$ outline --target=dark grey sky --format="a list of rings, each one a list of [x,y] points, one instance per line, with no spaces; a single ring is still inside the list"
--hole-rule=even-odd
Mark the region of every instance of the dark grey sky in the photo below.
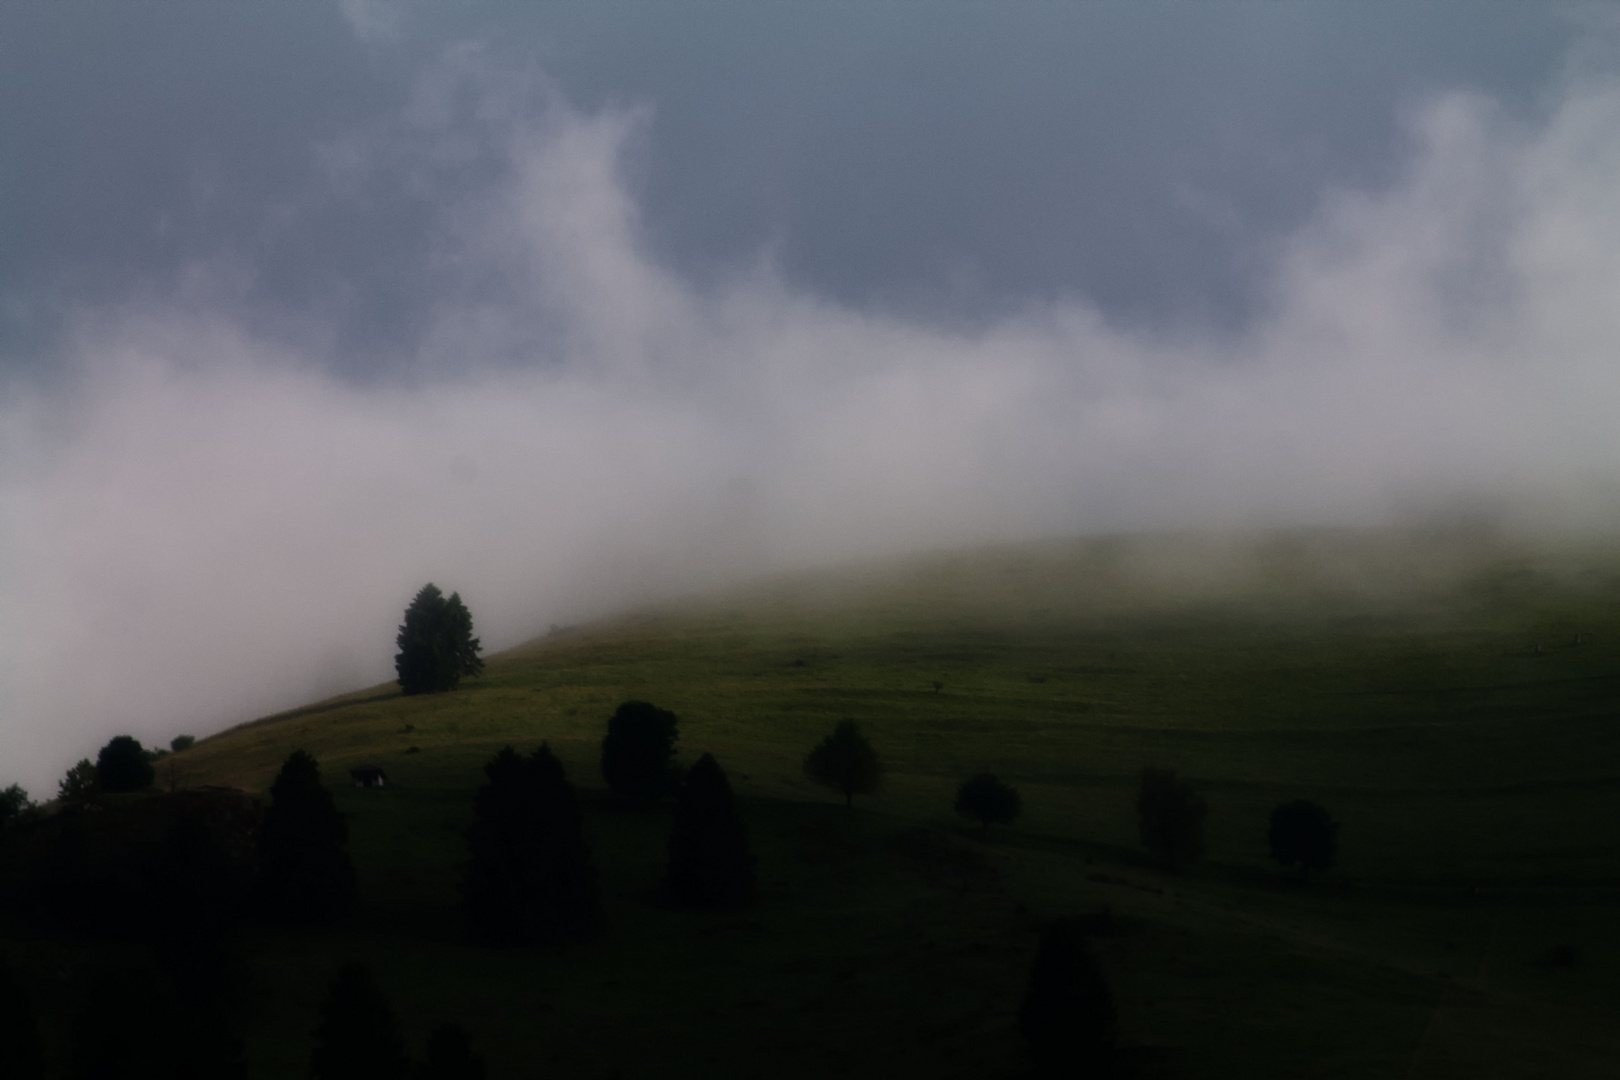
[[[1551,4],[1464,2],[1226,3],[743,3],[275,4],[10,0],[0,8],[0,351],[6,365],[41,362],[68,306],[168,291],[195,260],[229,255],[252,276],[247,308],[261,325],[313,316],[332,341],[328,361],[356,373],[387,370],[423,330],[424,299],[447,287],[430,263],[435,208],[396,177],[368,186],[362,198],[334,198],[321,180],[317,147],[384,122],[403,107],[419,74],[457,41],[486,41],[501,64],[541,69],[581,109],[642,103],[654,111],[627,158],[647,242],[658,258],[696,281],[736,272],[768,251],[790,283],[843,303],[973,321],[1055,297],[1084,297],[1123,323],[1240,325],[1251,313],[1275,243],[1309,216],[1327,187],[1387,184],[1400,155],[1401,112],[1437,90],[1481,90],[1507,109],[1533,113],[1579,30],[1571,9]],[[379,31],[358,35],[344,11],[380,19]]]

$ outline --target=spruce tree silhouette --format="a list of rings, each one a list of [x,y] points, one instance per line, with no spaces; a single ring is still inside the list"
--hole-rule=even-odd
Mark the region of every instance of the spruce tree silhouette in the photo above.
[[[420,590],[406,611],[397,635],[396,671],[402,692],[407,695],[448,691],[457,688],[461,677],[481,674],[484,662],[478,655],[482,644],[474,635],[470,613],[457,592],[447,598],[430,582]]]
[[[619,706],[611,718],[602,745],[601,767],[604,780],[615,793],[648,805],[670,790],[673,780],[671,764],[678,735],[677,715],[643,701],[626,701]]]
[[[954,807],[956,813],[979,820],[985,831],[991,823],[1009,823],[1021,814],[1021,798],[1017,790],[1002,782],[992,774],[985,772],[970,778],[959,787]]]
[[[838,790],[846,796],[846,807],[852,806],[853,795],[870,793],[876,790],[882,781],[884,769],[876,753],[853,719],[845,719],[836,726],[833,733],[814,748],[804,761],[804,772],[815,783]]]
[[[1118,1021],[1112,995],[1090,955],[1077,928],[1063,923],[1045,928],[1018,1014],[1018,1027],[1026,1039],[1039,1077],[1107,1077],[1114,1073]]]
[[[321,783],[317,760],[301,749],[290,754],[271,788],[271,803],[259,832],[261,867],[261,902],[265,915],[275,921],[302,924],[332,923],[344,917],[352,908],[355,888],[354,870],[347,851],[347,827],[329,792]]]
[[[1203,828],[1208,806],[1188,782],[1179,779],[1173,769],[1147,767],[1141,771],[1137,802],[1140,836],[1143,846],[1163,858],[1172,870],[1178,870],[1201,856],[1203,848]]]
[[[1270,817],[1268,839],[1272,856],[1285,867],[1299,865],[1302,879],[1307,877],[1310,870],[1326,870],[1333,865],[1336,855],[1339,826],[1324,808],[1307,800],[1300,799],[1276,806]]]
[[[327,996],[321,1007],[308,1074],[314,1080],[407,1080],[410,1063],[390,1004],[376,985],[369,968],[359,963],[344,966],[328,986]]]
[[[665,884],[666,893],[677,903],[693,906],[720,906],[742,904],[750,898],[753,885],[753,857],[749,854],[746,830],[736,808],[728,778],[712,755],[705,753],[688,773],[676,804],[669,842],[669,863]]]
[[[44,1049],[40,1030],[38,1013],[31,995],[18,975],[4,960],[0,958],[0,1077],[32,1080],[44,1076]]]
[[[487,782],[476,795],[473,822],[465,834],[471,856],[463,885],[464,908],[472,935],[492,944],[550,942],[587,934],[600,927],[601,909],[597,877],[583,833],[583,819],[578,800],[563,767],[546,742],[527,760],[507,746],[485,766]]]
[[[435,1029],[427,1044],[426,1061],[417,1071],[418,1080],[486,1080],[486,1067],[483,1058],[473,1051],[469,1034],[458,1025],[446,1024]]]

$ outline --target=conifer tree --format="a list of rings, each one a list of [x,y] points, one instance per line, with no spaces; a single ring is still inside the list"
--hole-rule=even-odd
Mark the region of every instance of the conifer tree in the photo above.
[[[1044,930],[1018,1016],[1018,1027],[1026,1039],[1039,1077],[1104,1077],[1113,1073],[1117,1035],[1117,1017],[1112,995],[1076,928],[1059,923]]]
[[[351,963],[341,969],[329,985],[327,997],[322,1004],[308,1074],[314,1080],[405,1080],[409,1071],[409,1062],[392,1007],[376,984],[368,967]]]
[[[645,803],[651,803],[669,790],[673,782],[671,764],[678,738],[678,720],[675,714],[643,701],[626,701],[619,706],[611,718],[602,745],[601,765],[603,776],[610,789],[621,795]]]
[[[845,719],[836,726],[834,732],[813,749],[804,762],[805,773],[815,783],[841,791],[846,797],[846,807],[851,806],[853,795],[870,793],[876,790],[882,781],[884,768],[875,751],[852,719]]]
[[[396,672],[402,692],[408,694],[439,692],[456,689],[462,676],[479,675],[483,669],[480,640],[474,636],[470,613],[457,592],[446,599],[434,584],[429,583],[420,590],[406,611],[397,636]]]
[[[276,921],[311,924],[334,922],[348,913],[354,901],[354,871],[347,849],[347,827],[330,793],[321,782],[317,760],[301,749],[290,754],[271,788],[271,803],[260,829],[261,897],[266,915]]]
[[[738,813],[727,776],[711,754],[704,754],[688,773],[676,804],[669,842],[669,863],[665,884],[666,893],[678,903],[695,906],[718,906],[740,904],[750,899],[753,883],[753,858],[749,853],[746,829]]]
[[[473,822],[466,834],[470,858],[463,886],[464,907],[472,934],[490,943],[529,943],[555,941],[588,933],[600,925],[601,911],[597,877],[583,833],[583,818],[576,795],[562,765],[545,742],[528,760],[507,746],[485,766],[487,782],[476,795]]]
[[[482,1056],[473,1051],[470,1035],[457,1024],[443,1024],[435,1030],[428,1040],[425,1063],[417,1072],[418,1080],[485,1080],[486,1066]]]
[[[1148,767],[1141,771],[1138,798],[1139,830],[1143,846],[1162,857],[1172,869],[1178,869],[1201,856],[1203,848],[1203,826],[1208,806],[1187,781],[1179,779],[1173,769]]]

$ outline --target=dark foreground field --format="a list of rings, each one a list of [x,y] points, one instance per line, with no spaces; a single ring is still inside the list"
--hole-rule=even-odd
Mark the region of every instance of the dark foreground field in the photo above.
[[[1116,538],[917,558],[840,573],[775,580],[567,630],[489,660],[487,673],[449,694],[403,698],[385,685],[216,735],[160,763],[160,783],[264,789],[291,749],[315,753],[349,821],[361,900],[351,924],[323,933],[247,929],[248,1047],[253,1076],[302,1076],[323,988],[344,959],[369,961],[419,1054],[429,1027],[450,1020],[469,1028],[497,1077],[1014,1077],[1027,1068],[1014,1017],[1044,920],[1107,910],[1091,943],[1114,990],[1129,1071],[1171,1077],[1614,1077],[1620,1067],[1620,552],[1599,546],[1531,548],[1480,537],[1310,533],[1252,539]],[[483,762],[508,742],[527,752],[547,739],[582,792],[609,920],[601,939],[556,950],[498,950],[469,943],[457,918],[458,865]],[[669,814],[624,808],[603,791],[596,758],[608,714],[627,698],[647,699],[680,715],[680,762],[713,751],[741,797],[758,861],[758,899],[741,911],[673,911],[658,899]],[[75,1004],[110,965],[142,965],[146,946],[47,932],[13,918],[4,949],[38,995],[54,1055],[64,1061]],[[1142,766],[1166,765],[1197,781],[1210,807],[1205,860],[1176,875],[1157,866],[1137,846],[1134,783]],[[843,717],[856,718],[890,767],[886,787],[849,810],[802,775],[803,755]],[[1303,796],[1326,806],[1342,826],[1338,867],[1303,884],[1268,860],[1265,823],[1274,805]],[[956,785],[985,768],[1021,789],[1025,816],[984,833],[950,814]],[[381,764],[395,784],[371,791],[344,786],[349,767]],[[153,1039],[188,1038],[182,1021]]]

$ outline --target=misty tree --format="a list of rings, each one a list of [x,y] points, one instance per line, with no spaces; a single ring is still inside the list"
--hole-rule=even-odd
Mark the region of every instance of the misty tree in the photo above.
[[[406,1080],[410,1064],[393,1009],[375,981],[369,968],[360,963],[343,966],[328,986],[327,995],[321,1006],[308,1072],[312,1080]]]
[[[832,733],[810,752],[803,765],[807,777],[817,784],[836,789],[845,795],[847,807],[852,805],[853,795],[871,793],[880,786],[885,770],[875,751],[851,718],[839,722]]]
[[[677,903],[693,906],[722,906],[747,902],[753,889],[753,857],[749,851],[746,829],[738,812],[728,778],[712,754],[704,754],[689,771],[677,799],[668,846],[669,862],[664,885],[666,893]]]
[[[584,836],[582,811],[562,765],[545,742],[529,759],[507,746],[485,765],[486,782],[475,796],[474,821],[465,833],[470,856],[462,888],[464,907],[471,933],[482,940],[495,944],[548,942],[587,934],[600,926],[601,910],[598,880]]]
[[[99,790],[96,765],[87,758],[81,760],[69,769],[59,784],[58,797],[65,801],[75,801],[93,797]]]
[[[346,915],[354,902],[354,871],[347,849],[347,827],[330,793],[321,782],[317,760],[301,749],[288,756],[271,789],[271,801],[258,834],[261,865],[261,898],[266,915],[276,921],[307,924],[330,923]]]
[[[127,734],[113,737],[100,751],[95,765],[100,791],[111,793],[140,791],[153,785],[155,774],[151,759],[139,741]]]
[[[181,752],[190,748],[195,744],[195,737],[190,735],[178,735],[171,740],[170,747],[171,751],[176,753]]]
[[[20,785],[14,783],[0,792],[0,830],[28,817],[36,810],[35,805],[26,792]]]
[[[1117,1014],[1112,994],[1075,925],[1057,924],[1044,929],[1017,1017],[1019,1030],[1025,1037],[1038,1076],[1063,1077],[1108,1076],[1114,1069],[1117,1042]]]
[[[1178,869],[1200,858],[1203,847],[1203,827],[1208,807],[1189,782],[1179,779],[1174,769],[1148,767],[1143,769],[1140,777],[1137,804],[1140,838],[1143,846],[1163,859],[1173,869]]]
[[[1324,808],[1307,800],[1300,799],[1278,805],[1270,815],[1268,838],[1271,856],[1285,867],[1298,865],[1303,879],[1312,870],[1327,870],[1334,864],[1339,826]]]
[[[481,643],[472,633],[473,628],[470,613],[456,592],[447,599],[434,584],[429,583],[419,591],[406,611],[396,639],[398,650],[395,659],[399,686],[406,695],[454,690],[463,676],[474,676],[482,673]]]
[[[669,791],[674,783],[672,763],[678,738],[678,721],[675,714],[643,701],[626,701],[619,706],[609,721],[607,733],[602,742],[601,769],[605,782],[616,793],[644,803],[650,803]]]
[[[417,1071],[417,1080],[485,1080],[486,1070],[484,1059],[473,1050],[471,1038],[465,1029],[456,1024],[444,1024],[434,1030],[427,1043],[425,1064]]]
[[[1009,823],[1021,814],[1021,797],[1017,790],[1001,781],[992,774],[986,772],[978,774],[966,781],[959,787],[954,806],[956,814],[977,819],[986,830],[991,823]]]

